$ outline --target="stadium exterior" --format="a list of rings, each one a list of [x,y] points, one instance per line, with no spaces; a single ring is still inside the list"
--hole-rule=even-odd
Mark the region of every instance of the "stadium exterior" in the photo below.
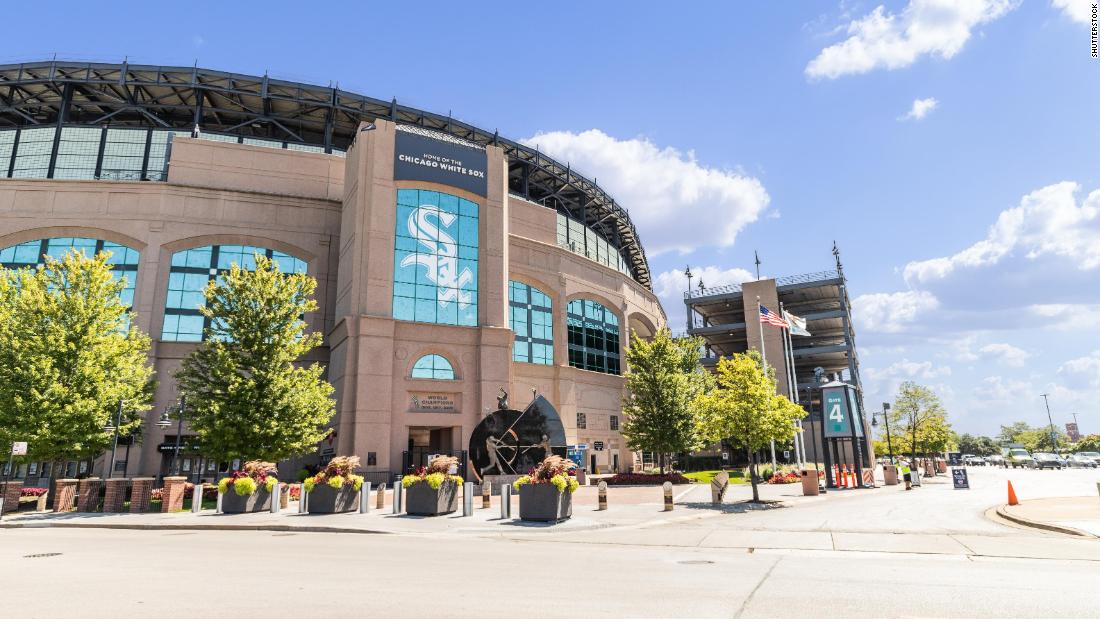
[[[286,270],[307,272],[318,280],[318,311],[306,317],[309,327],[324,334],[324,344],[309,357],[325,364],[338,401],[331,437],[319,445],[317,455],[358,454],[372,477],[382,478],[422,461],[425,454],[466,451],[473,427],[495,408],[502,387],[520,409],[536,390],[559,410],[569,444],[586,444],[588,468],[629,470],[635,463],[621,436],[622,359],[633,330],[644,338],[665,324],[642,245],[625,210],[593,182],[538,151],[453,119],[331,88],[201,69],[53,61],[0,67],[0,262],[9,267],[37,264],[72,247],[112,250],[115,270],[128,281],[125,300],[133,305],[135,324],[153,336],[151,356],[159,386],[140,441],[118,447],[115,475],[166,474],[175,457],[176,424],[162,430],[155,421],[179,398],[172,374],[202,336],[201,289],[232,263],[247,265],[254,250],[272,256]],[[183,474],[213,478],[219,464],[202,460],[199,447],[179,454]],[[65,475],[106,474],[105,455],[90,461],[69,463]],[[47,474],[44,463],[26,463],[16,472],[29,483]],[[181,441],[194,444],[184,423]]]

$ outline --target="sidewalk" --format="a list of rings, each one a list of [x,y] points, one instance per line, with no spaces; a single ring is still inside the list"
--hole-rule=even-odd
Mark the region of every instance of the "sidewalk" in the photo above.
[[[211,509],[195,514],[190,512],[129,514],[27,512],[4,516],[0,528],[64,527],[83,528],[247,530],[392,534],[446,534],[538,532],[568,532],[623,527],[635,528],[750,511],[774,509],[834,500],[871,491],[835,491],[819,497],[802,497],[800,484],[773,485],[761,484],[761,499],[770,503],[755,505],[746,502],[752,497],[750,485],[729,486],[723,504],[711,505],[709,485],[693,484],[673,487],[675,507],[670,513],[663,510],[663,491],[661,487],[612,487],[608,489],[608,510],[597,511],[597,489],[592,486],[583,486],[573,494],[573,518],[557,524],[520,521],[518,496],[512,496],[511,519],[500,519],[500,497],[492,497],[490,508],[483,509],[481,495],[474,496],[474,511],[470,517],[463,517],[461,496],[456,513],[435,517],[424,517],[392,514],[392,490],[387,491],[383,509],[375,509],[375,499],[371,497],[370,512],[321,515],[299,514],[296,500],[279,513],[217,514]]]
[[[1006,505],[998,508],[998,514],[1025,526],[1078,535],[1100,537],[1100,497],[1070,497],[1038,499],[1021,501],[1018,505],[1010,506]]]

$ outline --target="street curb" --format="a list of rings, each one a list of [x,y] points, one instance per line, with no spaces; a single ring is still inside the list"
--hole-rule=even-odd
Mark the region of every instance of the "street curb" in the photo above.
[[[1091,534],[1074,528],[1037,521],[1014,515],[1009,514],[1006,510],[1007,505],[1001,505],[996,508],[996,513],[1000,517],[1020,525],[1028,527],[1080,537],[1091,538],[1097,538],[1097,536]]]
[[[366,529],[318,526],[266,525],[259,525],[227,524],[223,525],[213,524],[208,525],[190,524],[133,524],[46,522],[34,522],[32,523],[0,523],[0,529],[68,528],[93,529],[140,530],[187,530],[202,531],[207,530],[230,531],[256,531],[289,532],[377,534],[381,535],[394,534],[391,532]]]

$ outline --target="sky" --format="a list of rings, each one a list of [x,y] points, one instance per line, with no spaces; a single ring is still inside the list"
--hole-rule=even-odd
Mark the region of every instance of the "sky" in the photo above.
[[[682,328],[685,264],[712,286],[752,279],[754,250],[766,277],[830,270],[832,241],[839,246],[850,288],[866,403],[891,402],[901,381],[914,380],[937,390],[957,431],[994,435],[1010,422],[1047,423],[1042,393],[1048,393],[1054,423],[1061,425],[1077,413],[1082,432],[1100,432],[1100,256],[1100,61],[1091,57],[1089,0],[952,0],[752,2],[700,2],[676,11],[662,2],[424,2],[330,2],[305,7],[299,2],[114,3],[112,8],[61,1],[35,7],[35,22],[50,28],[9,28],[0,42],[0,63],[65,58],[203,67],[329,85],[442,113],[536,146],[597,181],[629,211],[647,250],[655,286],[674,329]]]

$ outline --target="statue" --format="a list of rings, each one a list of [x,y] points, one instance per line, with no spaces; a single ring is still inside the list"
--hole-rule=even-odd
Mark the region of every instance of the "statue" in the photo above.
[[[498,405],[498,410],[506,410],[509,408],[508,397],[508,393],[501,386],[500,391],[501,395],[497,397]]]

